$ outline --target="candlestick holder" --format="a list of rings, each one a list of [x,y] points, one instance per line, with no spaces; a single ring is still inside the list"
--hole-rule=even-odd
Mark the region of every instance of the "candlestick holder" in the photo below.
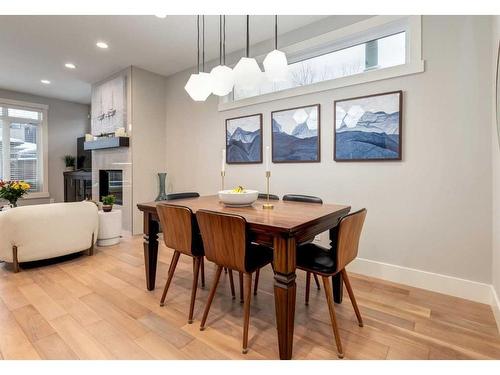
[[[221,190],[224,190],[225,183],[224,182],[225,175],[225,171],[221,171]]]
[[[266,209],[273,209],[274,207],[274,205],[270,203],[270,181],[271,173],[270,171],[266,171],[266,178],[267,182],[266,185],[266,190],[267,200],[265,204],[263,204],[263,208]]]

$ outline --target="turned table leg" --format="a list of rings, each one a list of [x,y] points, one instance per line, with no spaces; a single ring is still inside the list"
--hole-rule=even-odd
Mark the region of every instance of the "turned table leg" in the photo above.
[[[159,225],[158,221],[154,220],[153,215],[147,212],[144,212],[144,224],[143,222],[144,230],[144,244],[143,242],[144,250],[145,269],[146,279],[146,285],[148,290],[155,290],[155,285],[157,264],[158,252],[158,241]]]
[[[278,336],[280,359],[290,359],[292,358],[296,293],[296,242],[294,238],[276,236],[274,239],[274,263],[275,279],[274,290],[275,298],[276,320]]]

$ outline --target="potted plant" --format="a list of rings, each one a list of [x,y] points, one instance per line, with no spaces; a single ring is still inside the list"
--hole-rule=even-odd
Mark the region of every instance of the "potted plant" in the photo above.
[[[17,207],[17,201],[22,197],[27,194],[31,186],[24,181],[17,180],[13,181],[6,181],[0,180],[0,199],[4,199],[8,201],[12,207]]]
[[[66,171],[74,171],[75,169],[75,163],[76,159],[74,156],[70,155],[65,155],[63,158],[66,167]]]
[[[115,204],[116,199],[114,195],[106,195],[108,196],[103,196],[102,199],[103,207],[102,207],[104,212],[111,212],[114,204]]]

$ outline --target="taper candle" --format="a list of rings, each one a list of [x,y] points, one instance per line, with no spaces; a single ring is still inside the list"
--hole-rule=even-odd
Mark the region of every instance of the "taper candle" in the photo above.
[[[266,146],[266,172],[270,171],[271,167],[270,146]]]
[[[222,149],[222,159],[221,172],[225,172],[226,156],[226,150],[224,149]]]

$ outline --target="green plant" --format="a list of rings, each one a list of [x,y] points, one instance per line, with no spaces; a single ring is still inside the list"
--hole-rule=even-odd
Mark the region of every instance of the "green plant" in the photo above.
[[[114,205],[116,200],[115,196],[113,195],[102,196],[102,203],[105,205]]]
[[[65,155],[63,158],[66,167],[74,167],[75,165],[76,158],[74,156],[70,155]]]

